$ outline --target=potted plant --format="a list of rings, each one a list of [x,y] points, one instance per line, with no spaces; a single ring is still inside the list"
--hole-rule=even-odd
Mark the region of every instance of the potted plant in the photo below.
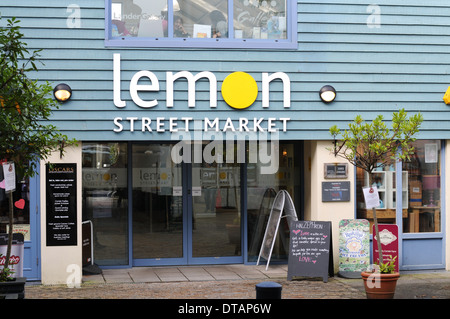
[[[394,297],[396,286],[397,281],[400,276],[399,272],[395,272],[395,260],[397,257],[396,255],[393,259],[391,255],[390,257],[386,262],[382,262],[375,265],[371,270],[363,271],[361,274],[363,280],[367,298],[370,299],[391,299]]]
[[[330,133],[334,138],[332,151],[335,156],[339,156],[345,159],[351,164],[367,172],[369,179],[369,186],[373,185],[374,180],[373,171],[378,167],[383,167],[393,160],[407,161],[414,152],[414,148],[412,144],[423,120],[423,116],[419,113],[408,118],[406,110],[402,109],[398,112],[394,112],[392,119],[392,128],[389,128],[383,120],[383,116],[379,115],[370,123],[364,121],[360,115],[357,115],[353,122],[349,123],[349,129],[342,131],[335,125],[330,128]],[[373,219],[379,254],[379,259],[373,262],[378,265],[380,276],[384,276],[386,271],[390,271],[393,264],[393,259],[384,261],[380,238],[376,210],[373,206]],[[342,139],[338,140],[338,135],[342,135]]]
[[[13,278],[14,271],[8,267],[2,269],[0,273],[0,298],[6,298],[9,296],[14,296],[11,298],[23,299],[25,294],[25,288],[26,278],[24,277]],[[0,260],[3,260],[3,256],[4,255],[0,254]]]
[[[74,141],[68,141],[66,136],[59,133],[53,125],[47,124],[53,108],[58,108],[58,104],[51,96],[53,89],[49,83],[40,83],[36,80],[28,77],[26,73],[38,71],[37,64],[40,50],[29,52],[26,44],[22,40],[23,36],[18,25],[19,21],[15,18],[11,18],[5,27],[0,27],[0,161],[14,163],[16,175],[21,179],[35,176],[39,160],[45,159],[55,150],[60,150],[62,154],[65,145],[74,144]],[[13,193],[11,189],[9,193],[9,215],[7,251],[4,261],[4,265],[0,270],[0,280],[10,285],[12,281],[21,281],[12,277],[13,273],[10,268],[10,258],[12,242],[14,213]]]

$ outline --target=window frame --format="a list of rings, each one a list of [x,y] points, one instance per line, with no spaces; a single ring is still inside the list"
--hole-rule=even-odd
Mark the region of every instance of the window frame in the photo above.
[[[112,27],[111,20],[111,5],[114,0],[105,0],[105,47],[112,47],[141,48],[204,48],[231,49],[273,49],[277,50],[286,49],[297,49],[297,34],[296,30],[297,24],[297,0],[286,0],[286,17],[287,21],[286,26],[287,39],[233,39],[234,33],[232,22],[228,24],[229,38],[222,38],[218,39],[210,38],[206,39],[190,38],[143,38],[111,37],[111,31]],[[235,0],[228,0],[228,21],[233,21],[233,5]],[[173,14],[168,14],[168,34],[173,34]],[[168,11],[172,13],[173,7],[173,2],[168,0]]]

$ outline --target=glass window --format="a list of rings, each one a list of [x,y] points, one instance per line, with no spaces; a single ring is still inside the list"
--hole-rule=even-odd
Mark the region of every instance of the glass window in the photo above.
[[[252,48],[296,48],[296,42],[293,36],[295,30],[288,30],[296,16],[296,12],[293,1],[281,0],[181,0],[154,0],[150,1],[138,0],[111,0],[110,7],[106,10],[107,18],[107,45],[116,46],[181,47],[224,47],[233,48],[237,47]]]
[[[91,220],[93,224],[94,261],[99,265],[125,265],[129,264],[128,257],[128,208],[127,177],[127,143],[83,143],[82,150],[82,161],[83,221]]]
[[[171,159],[171,150],[173,146],[168,144],[160,144],[141,143],[132,145],[133,211],[132,215],[133,223],[133,259],[183,258],[183,199],[181,195],[182,177],[181,165],[173,163]]]
[[[30,240],[30,205],[29,178],[22,178],[16,174],[16,187],[14,192],[12,192],[14,206],[13,207],[13,232],[21,232],[24,236],[24,240]],[[9,202],[9,196],[12,196],[6,193],[4,188],[0,188],[0,233],[8,233],[9,212],[10,208]],[[0,166],[0,182],[4,180],[2,164]]]
[[[440,158],[441,145],[439,140],[419,140],[414,143],[415,148],[415,152],[410,161],[403,163],[403,171],[407,176],[409,187],[404,190],[407,195],[408,214],[403,223],[403,231],[408,233],[427,232],[440,232],[441,226],[440,222],[441,206],[441,176],[440,167],[441,163]]]
[[[234,25],[234,32],[235,38],[254,39],[287,39],[286,24],[286,1],[280,0],[275,1],[265,0],[246,0],[242,1],[235,1],[233,10],[235,22]]]
[[[372,209],[366,209],[363,192],[363,187],[366,187],[370,185],[377,187],[380,201],[379,206],[376,210],[377,218],[379,223],[388,224],[396,224],[396,172],[395,161],[391,160],[384,165],[377,165],[379,166],[372,171],[372,182],[370,183],[370,177],[368,173],[362,169],[357,168],[357,203],[358,207],[357,214],[358,218],[367,219],[370,224],[370,232],[372,232],[372,227],[374,218]],[[391,156],[387,156],[388,159]],[[404,184],[405,187],[408,184]]]
[[[439,232],[441,227],[440,222],[441,203],[440,192],[441,188],[440,165],[440,140],[418,140],[413,143],[415,151],[411,157],[410,161],[402,163],[402,209],[403,233],[430,232]],[[379,223],[389,224],[393,224],[397,223],[396,216],[397,200],[397,179],[395,169],[395,163],[391,162],[384,166],[380,166],[373,171],[374,175],[372,185],[377,186],[380,199],[380,206],[377,210],[377,218]],[[361,169],[357,169],[357,217],[360,218],[368,219],[371,225],[373,224],[373,216],[372,209],[365,209],[362,187],[369,186],[369,181],[368,174]],[[370,229],[372,233],[372,225]]]
[[[278,156],[278,168],[277,172],[269,174],[261,174],[261,163],[251,163],[251,160],[247,165],[247,203],[248,235],[248,261],[257,261],[262,243],[273,202],[278,191],[283,190],[287,190],[293,201],[297,211],[297,215],[300,220],[300,211],[301,207],[300,198],[300,176],[301,168],[300,159],[302,155],[298,144],[294,143],[279,143]],[[286,218],[282,218],[272,253],[271,261],[282,260],[286,261],[288,257],[289,243],[289,231]],[[271,147],[268,147],[267,155],[270,155],[270,151]]]

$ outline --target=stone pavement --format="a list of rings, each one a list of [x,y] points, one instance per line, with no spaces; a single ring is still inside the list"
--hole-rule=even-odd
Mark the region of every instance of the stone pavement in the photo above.
[[[256,299],[255,285],[264,281],[273,281],[282,285],[282,299],[366,299],[362,279],[348,279],[337,277],[330,277],[326,283],[320,278],[296,278],[291,281],[287,281],[287,265],[270,265],[267,271],[264,266],[241,265],[211,265],[207,266],[159,267],[139,267],[127,269],[105,269],[101,275],[84,276],[80,288],[70,288],[65,285],[53,285],[27,284],[25,295],[25,299],[204,299]],[[445,271],[402,273],[398,282],[395,299],[450,299],[450,272]]]

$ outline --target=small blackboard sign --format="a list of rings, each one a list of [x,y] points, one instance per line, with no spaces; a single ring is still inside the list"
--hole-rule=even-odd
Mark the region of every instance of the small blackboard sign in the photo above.
[[[287,279],[291,281],[293,277],[322,277],[324,282],[328,282],[328,277],[334,276],[333,269],[333,258],[331,240],[331,222],[323,221],[297,221],[291,223],[290,230],[290,244],[288,266],[288,272]]]
[[[350,182],[346,181],[337,181],[333,182],[322,182],[322,202],[344,202],[350,201]]]
[[[71,163],[59,164],[47,164],[46,169],[46,230],[46,242],[47,246],[70,246],[77,245],[77,183],[76,164]]]

